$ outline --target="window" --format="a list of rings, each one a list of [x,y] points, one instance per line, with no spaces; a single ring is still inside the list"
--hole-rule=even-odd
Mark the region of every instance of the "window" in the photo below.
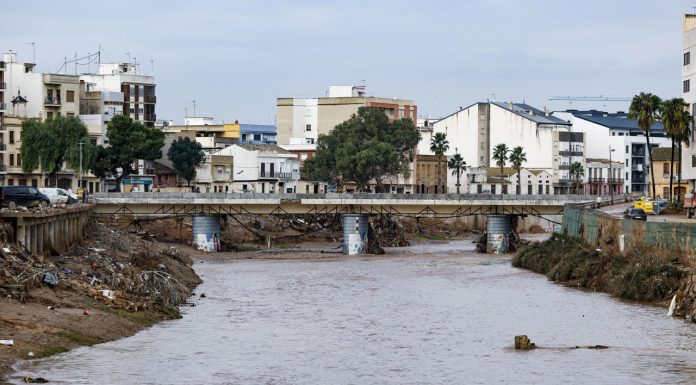
[[[9,134],[9,142],[10,144],[15,143],[14,131],[10,131]]]
[[[670,163],[665,162],[664,164],[663,162],[663,175],[664,177],[668,177],[670,173]]]
[[[253,136],[253,140],[256,141],[260,141],[261,139],[261,135],[259,134],[254,134]]]
[[[70,117],[74,117],[76,115],[73,113],[67,113],[66,116],[70,118]]]
[[[683,55],[683,65],[685,66],[690,64],[690,52],[685,52]]]
[[[12,179],[8,179],[8,185],[12,186],[13,184],[14,186],[14,180]]]
[[[310,124],[306,124],[306,131],[311,131],[312,129],[312,125]]]
[[[502,185],[502,194],[508,194],[508,185]]]
[[[17,157],[17,166],[21,166],[21,155],[19,152],[16,157]]]
[[[692,155],[692,166],[690,167],[696,167],[696,155]]]
[[[49,120],[53,118],[53,112],[47,112],[47,119],[49,119]]]
[[[625,147],[625,153],[628,154],[629,154],[629,147],[627,144]]]
[[[14,166],[14,154],[9,154],[9,164],[10,166]]]
[[[628,180],[629,178],[629,174],[627,171],[625,174],[625,180]]]
[[[76,92],[68,90],[70,91],[66,91],[66,101],[69,102],[74,102],[75,97],[75,93]]]
[[[629,166],[628,162],[629,163],[628,159],[626,159],[625,162],[625,166],[628,167]]]
[[[690,80],[688,79],[683,81],[683,93],[687,93],[690,92]]]
[[[314,144],[314,138],[307,138],[306,140],[306,144]]]

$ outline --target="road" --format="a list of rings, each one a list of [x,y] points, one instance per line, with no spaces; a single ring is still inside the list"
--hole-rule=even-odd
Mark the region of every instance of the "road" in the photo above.
[[[648,214],[648,222],[677,222],[692,223],[696,223],[696,219],[687,219],[685,213],[678,214],[662,214],[658,215]],[[611,206],[606,206],[601,208],[600,211],[604,212],[613,216],[622,217],[624,212],[626,208],[631,206],[631,203],[622,202],[622,203]]]

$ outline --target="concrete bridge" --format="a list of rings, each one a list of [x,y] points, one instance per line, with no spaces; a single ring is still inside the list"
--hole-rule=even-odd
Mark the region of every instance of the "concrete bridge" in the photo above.
[[[187,215],[193,217],[193,243],[204,250],[215,251],[220,238],[219,215],[238,215],[251,214],[274,215],[311,214],[339,214],[343,216],[344,238],[344,251],[350,254],[360,253],[367,242],[368,216],[374,214],[429,217],[457,217],[473,215],[487,215],[488,243],[489,252],[502,253],[507,252],[512,217],[523,215],[561,215],[567,203],[583,203],[594,202],[597,197],[568,195],[463,195],[375,194],[259,194],[193,193],[99,193],[94,195],[96,200],[95,214],[103,216],[162,217]]]

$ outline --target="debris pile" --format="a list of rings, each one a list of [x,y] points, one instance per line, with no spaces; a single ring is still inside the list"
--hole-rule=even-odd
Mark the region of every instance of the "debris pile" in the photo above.
[[[411,245],[406,239],[404,226],[396,220],[392,215],[381,215],[374,220],[373,224],[376,237],[379,241],[379,244],[384,247],[405,247]]]
[[[133,311],[158,311],[170,314],[191,295],[192,290],[200,281],[191,268],[192,261],[176,247],[164,246],[151,241],[150,237],[127,233],[105,226],[94,221],[88,228],[88,233],[81,245],[75,246],[66,253],[52,256],[33,255],[21,246],[4,242],[0,248],[0,294],[21,301],[30,301],[32,288],[49,287],[61,290],[69,290],[88,295],[111,307]],[[3,233],[0,226],[0,239]]]

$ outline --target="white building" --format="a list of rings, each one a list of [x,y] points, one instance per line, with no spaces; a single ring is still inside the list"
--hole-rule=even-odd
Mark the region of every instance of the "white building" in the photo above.
[[[569,193],[572,188],[572,181],[569,174],[570,164],[577,161],[584,165],[584,134],[571,132],[571,123],[551,115],[547,111],[543,111],[523,103],[482,102],[473,104],[465,108],[461,106],[458,111],[434,123],[433,134],[441,132],[446,134],[449,144],[448,157],[457,152],[461,154],[469,167],[489,167],[495,165],[492,160],[493,150],[497,144],[504,143],[511,149],[517,146],[523,147],[528,161],[523,166],[532,169],[547,170],[553,177],[551,188],[554,194]],[[418,152],[429,150],[430,137],[423,137]],[[453,178],[448,178],[448,191],[454,191],[456,183]]]
[[[216,152],[212,155],[232,156],[234,160],[232,169],[233,189],[236,192],[249,191],[259,193],[300,193],[299,187],[300,173],[300,162],[296,155],[273,144],[234,144]]]
[[[685,14],[683,22],[683,30],[682,53],[683,57],[682,76],[682,97],[689,105],[692,116],[696,117],[696,15],[692,14]],[[690,190],[696,190],[696,146],[693,145],[683,149],[681,158],[682,170],[682,179],[690,181]],[[692,129],[691,143],[696,143],[696,129]],[[692,92],[691,88],[692,84],[695,88]]]
[[[623,112],[611,113],[593,110],[587,111],[570,110],[563,112],[553,112],[554,116],[572,122],[572,131],[584,133],[586,140],[585,154],[587,158],[598,159],[603,159],[622,162],[624,166],[620,176],[617,180],[622,181],[621,193],[644,193],[648,191],[649,176],[648,172],[649,162],[646,138],[643,132],[639,129],[637,121],[628,119],[627,114]],[[653,125],[651,132],[651,143],[652,147],[670,146],[670,140],[665,136],[664,127],[659,121]],[[610,156],[610,149],[614,150]]]
[[[506,194],[529,195],[551,195],[555,192],[552,186],[553,182],[553,176],[548,170],[542,169],[532,169],[522,168],[520,171],[521,187],[521,191],[518,191],[518,176],[517,171],[512,168],[503,168],[502,174],[499,167],[476,167],[469,169],[466,178],[462,179],[463,193],[476,194]]]

